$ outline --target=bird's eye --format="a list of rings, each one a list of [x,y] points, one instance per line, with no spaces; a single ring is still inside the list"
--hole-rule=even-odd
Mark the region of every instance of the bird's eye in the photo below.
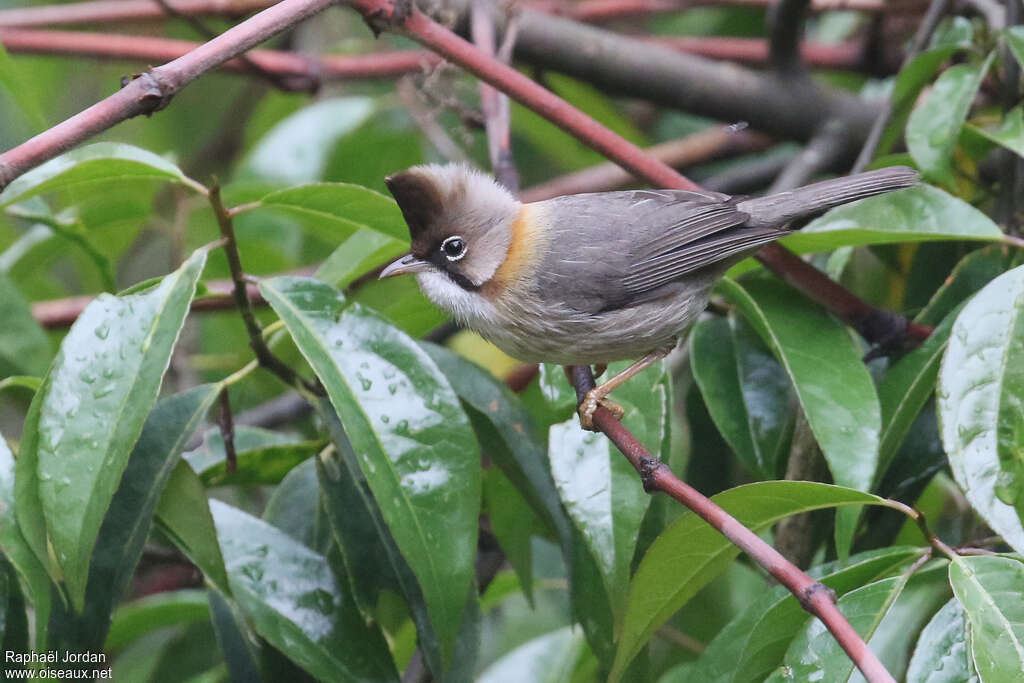
[[[458,236],[447,237],[442,243],[441,249],[449,261],[456,261],[462,258],[466,252],[466,245],[464,240]]]

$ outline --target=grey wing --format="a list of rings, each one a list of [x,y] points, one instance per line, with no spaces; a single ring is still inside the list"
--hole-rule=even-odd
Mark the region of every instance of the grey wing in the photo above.
[[[578,311],[588,313],[626,307],[668,293],[662,290],[683,276],[775,240],[784,233],[778,230],[745,227],[749,215],[736,208],[728,196],[716,193],[650,190],[567,196],[541,203],[546,210],[551,239],[538,276],[540,287]]]

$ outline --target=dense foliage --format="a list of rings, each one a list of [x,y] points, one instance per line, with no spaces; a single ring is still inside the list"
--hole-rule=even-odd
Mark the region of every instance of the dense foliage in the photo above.
[[[416,81],[428,100],[395,98],[393,83],[346,84],[309,96],[277,91],[248,77],[208,74],[152,119],[136,120],[21,176],[0,192],[0,464],[0,631],[5,651],[105,653],[107,659],[53,667],[107,668],[121,681],[393,680],[424,668],[439,680],[846,681],[856,672],[829,632],[720,534],[667,497],[646,494],[636,473],[604,436],[579,429],[573,392],[560,368],[544,366],[525,389],[514,391],[502,380],[517,365],[470,333],[436,334],[444,319],[409,280],[364,277],[406,249],[408,229],[382,183],[387,173],[441,157],[436,134],[486,167],[484,133],[464,120],[478,98],[472,78],[448,68]],[[992,94],[1020,75],[1024,29],[991,30],[978,18],[951,17],[897,74],[876,80],[853,71],[820,73],[821,81],[872,97],[890,91],[893,110],[874,165],[914,164],[924,185],[834,209],[783,242],[864,298],[935,329],[916,349],[876,354],[842,322],[746,260],[731,271],[682,350],[614,392],[630,431],[675,471],[753,530],[775,540],[837,594],[842,611],[897,678],[909,681],[1015,681],[1024,667],[1024,276],[1019,196],[1007,214],[998,170],[1024,156],[1022,112]],[[103,95],[125,67],[82,68],[81,61],[0,53],[0,146],[7,149]],[[546,72],[544,84],[632,141],[646,145],[703,130],[711,121],[610,98],[588,83]],[[601,161],[600,157],[517,104],[511,114],[513,147],[524,186]],[[228,268],[218,223],[219,193],[228,210],[268,346],[305,380],[319,380],[324,396],[257,367],[239,312],[223,305]],[[710,8],[644,19],[659,34],[758,34],[764,12],[747,8]],[[346,37],[351,51],[369,51],[369,34],[353,14],[309,25],[293,39],[308,50]],[[830,13],[811,21],[808,36],[834,40],[860,35],[868,19],[855,13]],[[38,303],[85,294],[93,298],[67,327]],[[705,178],[761,160],[745,155],[694,169]],[[785,481],[796,460],[809,461],[819,481]],[[788,159],[795,147],[785,142],[763,154]],[[168,34],[193,37],[185,24],[169,22]]]

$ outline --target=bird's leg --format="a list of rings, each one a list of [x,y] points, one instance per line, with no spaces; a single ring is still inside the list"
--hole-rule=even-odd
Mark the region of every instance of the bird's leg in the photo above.
[[[578,408],[581,425],[585,430],[596,431],[593,425],[593,414],[596,409],[600,405],[611,411],[618,418],[623,417],[624,411],[622,407],[606,398],[610,392],[648,367],[662,359],[670,353],[674,347],[674,345],[652,351],[619,373],[602,384],[590,390]]]

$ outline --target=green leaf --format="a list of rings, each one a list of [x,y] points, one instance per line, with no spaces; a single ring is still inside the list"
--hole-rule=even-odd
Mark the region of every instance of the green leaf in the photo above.
[[[484,471],[483,490],[484,506],[491,524],[491,530],[516,573],[523,591],[532,605],[533,599],[533,584],[532,567],[533,563],[532,542],[533,529],[537,516],[505,475],[496,467]]]
[[[326,559],[268,524],[219,501],[211,501],[211,509],[221,543],[233,595],[260,635],[315,677],[329,681],[398,680],[381,631],[366,624],[343,585],[338,584]]]
[[[0,320],[4,320],[0,332],[0,377],[16,374],[42,376],[46,370],[52,355],[50,342],[46,334],[32,314],[30,305],[5,275],[0,272]]]
[[[20,388],[28,390],[34,395],[42,385],[42,381],[41,377],[18,375],[6,377],[0,381],[0,392],[12,388]]]
[[[991,527],[1018,551],[1024,550],[1024,437],[1024,316],[1020,315],[1024,301],[1024,269],[1022,265],[993,280],[964,307],[956,319],[940,371],[937,393],[942,436],[954,477],[972,505]]]
[[[530,681],[534,683],[562,683],[573,679],[572,674],[577,663],[585,651],[585,643],[579,632],[570,627],[566,627],[529,641],[506,655],[487,668],[477,679],[477,683],[507,683],[513,681]]]
[[[442,373],[417,343],[369,310],[355,304],[347,306],[338,290],[313,279],[282,277],[261,283],[261,292],[288,327],[293,339],[324,385],[391,533],[417,578],[442,645],[443,662],[448,662],[472,577],[476,543],[481,481],[479,456],[473,432],[455,394]]]
[[[849,681],[855,665],[841,648],[835,638],[819,619],[810,619],[789,647],[782,665],[764,683],[780,683],[787,680],[839,683]],[[890,617],[905,610],[896,611],[897,602],[909,588],[908,582],[925,583],[926,596],[941,567],[916,574],[912,577],[908,574],[880,580],[847,593],[836,603],[846,619],[878,656],[887,644],[883,635],[883,626],[887,620],[892,623]],[[916,634],[915,625],[904,619],[902,635]],[[915,617],[923,621],[931,613],[926,609],[919,609]],[[943,594],[930,590],[931,596]]]
[[[690,336],[691,362],[694,376],[715,425],[746,468],[763,479],[773,479],[778,477],[786,455],[786,446],[792,425],[791,384],[785,372],[754,332],[742,319],[732,316],[728,318],[712,318],[698,322]]]
[[[1012,26],[1007,28],[1003,35],[1008,47],[1009,47],[1018,62],[1024,66],[1024,27],[1020,26]]]
[[[422,346],[441,370],[464,403],[482,448],[499,467],[533,509],[553,530],[562,544],[563,553],[568,557],[571,547],[571,529],[554,484],[549,465],[546,440],[538,433],[538,429],[525,407],[503,382],[490,373],[462,357],[440,346],[421,342]]]
[[[221,389],[215,383],[198,386],[160,402],[147,418],[116,492],[105,515],[93,552],[85,597],[85,607],[80,615],[75,615],[78,644],[88,650],[101,649],[108,628],[110,615],[123,596],[132,578],[150,532],[157,503],[187,441],[202,422]]]
[[[983,63],[961,64],[949,68],[937,79],[926,100],[911,113],[906,130],[907,146],[916,163],[926,178],[949,183],[953,181],[952,157],[962,128],[981,83],[993,61],[994,51]]]
[[[389,590],[403,596],[415,625],[416,637],[428,669],[437,676],[444,675],[439,637],[435,629],[422,591],[412,570],[399,549],[370,490],[353,448],[337,416],[325,398],[318,406],[318,411],[331,434],[336,449],[323,452],[316,460],[318,478],[328,518],[339,548],[356,603],[368,618],[375,615],[381,590]]]
[[[630,662],[656,630],[712,579],[723,571],[740,552],[728,540],[696,515],[688,512],[667,528],[648,549],[633,577],[611,680],[618,680]],[[884,499],[859,491],[814,482],[772,481],[737,487],[714,496],[713,500],[745,526],[755,532],[762,532],[784,517],[813,510],[852,505],[885,504]]]
[[[47,381],[37,395],[41,397],[37,449],[39,494],[53,550],[63,570],[73,604],[80,609],[83,603],[91,554],[105,513],[116,490],[132,449],[154,402],[206,259],[206,250],[199,250],[151,292],[119,298],[104,294],[94,300],[84,310],[64,339]]]
[[[690,673],[691,679],[705,683],[753,683],[762,681],[781,663],[790,642],[811,617],[801,607],[795,596],[783,587],[777,585],[759,598],[721,630],[700,657],[696,666]],[[810,569],[809,574],[840,595],[888,575],[898,567],[921,556],[924,552],[921,548],[896,547],[854,555],[844,562],[835,562]]]
[[[332,244],[350,237],[361,229],[371,230],[404,245],[408,244],[409,236],[408,229],[397,203],[391,198],[362,186],[340,183],[317,183],[293,187],[268,194],[252,207],[274,209],[302,219],[309,230]]]
[[[949,579],[957,598],[963,606],[971,627],[971,657],[981,679],[986,683],[1017,682],[1024,667],[1024,602],[1021,598],[1024,587],[1024,565],[1017,559],[992,556],[968,556],[956,558],[949,566]]]
[[[909,64],[902,68],[896,78],[890,99],[892,112],[887,126],[878,147],[876,156],[886,154],[903,134],[908,119],[919,97],[921,90],[931,81],[933,76],[951,56],[970,47],[970,41],[958,44],[933,45],[916,56]]]
[[[12,181],[0,194],[0,208],[41,194],[102,183],[117,183],[119,187],[131,182],[160,180],[174,182],[198,189],[203,187],[185,176],[179,168],[162,157],[145,150],[127,144],[110,142],[100,142],[70,151],[35,168]]]
[[[226,453],[222,434],[218,428],[211,429],[205,434],[203,444],[199,449],[185,454],[185,459],[207,486],[266,484],[278,484],[293,467],[317,454],[327,443],[322,440],[304,440],[300,437],[255,427],[239,425],[234,429],[234,442],[237,467],[235,473],[228,475],[226,467]]]
[[[186,462],[180,460],[171,473],[157,507],[156,518],[162,530],[192,561],[214,585],[230,595],[229,582],[205,490],[199,478]]]
[[[910,661],[906,678],[906,683],[979,683],[978,675],[971,657],[971,647],[967,621],[963,607],[957,599],[953,598],[946,603],[932,618],[920,634]]]
[[[720,291],[738,308],[770,347],[789,375],[809,424],[828,464],[836,484],[868,491],[875,475],[881,426],[880,408],[874,384],[861,358],[861,349],[845,328],[820,308],[792,295],[792,291],[781,282],[762,278],[738,282],[725,278],[719,283]],[[860,510],[837,511],[835,538],[840,557],[848,551]]]
[[[276,124],[257,144],[245,161],[238,175],[243,178],[252,177],[288,184],[311,182],[321,179],[334,144],[341,138],[351,133],[371,116],[374,110],[374,101],[367,97],[348,97],[321,100],[307,106]]]
[[[1000,126],[996,130],[991,130],[969,124],[968,127],[987,139],[1008,149],[1020,156],[1024,156],[1024,109],[1018,106],[1006,113]]]
[[[581,430],[577,417],[553,426],[549,433],[549,458],[553,477],[561,499],[569,516],[581,534],[597,566],[609,597],[613,615],[621,615],[627,594],[631,567],[641,524],[650,503],[650,497],[644,490],[639,475],[603,434]],[[662,361],[631,380],[615,391],[614,399],[627,410],[622,422],[642,444],[662,444],[668,417],[666,393],[662,384],[667,370]],[[629,361],[611,364],[607,370],[610,377],[625,369]]]
[[[188,589],[159,593],[129,602],[118,608],[114,616],[109,633],[102,647],[108,651],[117,651],[150,632],[167,626],[200,622],[209,618],[207,590]]]
[[[50,386],[52,374],[48,373],[44,378],[42,384],[33,397],[24,421],[18,456],[15,462],[14,505],[17,522],[26,543],[56,585],[60,582],[59,572],[52,562],[48,547],[45,519],[39,493],[38,455],[40,411],[46,389]]]
[[[318,483],[316,462],[311,458],[292,468],[275,488],[262,515],[263,520],[273,525],[317,552],[326,553],[330,532],[326,522],[323,515],[321,494]]]
[[[951,313],[918,348],[905,355],[890,368],[878,384],[878,391],[883,425],[879,448],[879,461],[876,473],[876,481],[884,475],[920,411],[934,390],[941,359],[946,349],[955,316]]]
[[[983,213],[965,202],[935,187],[921,185],[916,187],[888,193],[842,205],[817,218],[804,228],[783,240],[785,246],[801,253],[830,250],[841,246],[937,240],[1001,240],[1004,236],[996,224]]]
[[[340,288],[346,287],[360,275],[397,257],[407,250],[408,241],[395,239],[369,228],[361,227],[337,247],[318,268],[314,275],[318,279]]]
[[[964,301],[1007,270],[1021,264],[1022,258],[1020,250],[1004,246],[993,245],[973,251],[965,256],[958,262],[944,282],[932,296],[925,308],[915,317],[915,321],[928,325],[937,325],[941,322]]]
[[[16,571],[21,582],[26,588],[26,592],[32,601],[35,611],[36,635],[36,648],[46,651],[47,625],[50,611],[51,585],[46,566],[41,562],[23,534],[14,513],[16,506],[15,461],[4,438],[0,434],[0,549]]]
[[[262,683],[264,679],[258,661],[259,654],[256,649],[257,637],[249,628],[239,610],[216,590],[209,590],[207,594],[209,605],[209,615],[222,653],[232,681],[245,681],[249,683]]]

